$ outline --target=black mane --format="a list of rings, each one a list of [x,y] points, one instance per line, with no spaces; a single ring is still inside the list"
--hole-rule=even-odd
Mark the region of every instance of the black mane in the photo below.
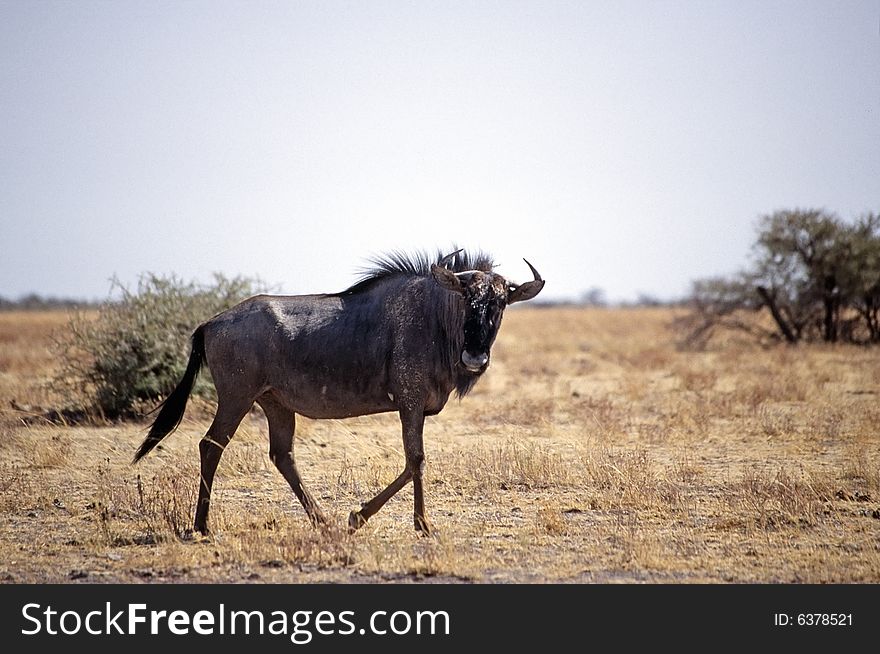
[[[361,278],[353,285],[337,295],[349,295],[366,290],[378,281],[400,275],[422,277],[431,275],[431,265],[439,262],[447,255],[458,248],[454,247],[448,252],[437,251],[436,255],[432,256],[423,251],[411,253],[396,250],[384,255],[376,256],[370,260],[371,265],[361,270]],[[461,250],[447,266],[454,272],[461,272],[469,270],[491,271],[495,265],[491,256],[480,250],[473,253]]]

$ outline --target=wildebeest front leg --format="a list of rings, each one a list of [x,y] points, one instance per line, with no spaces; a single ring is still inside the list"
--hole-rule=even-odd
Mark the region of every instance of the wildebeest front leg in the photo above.
[[[417,530],[426,534],[431,532],[424,514],[424,503],[422,477],[424,465],[423,438],[424,414],[422,410],[409,410],[401,409],[400,413],[403,432],[403,438],[406,463],[403,472],[382,491],[372,499],[364,504],[359,511],[353,511],[349,517],[349,527],[352,532],[359,528],[412,478],[414,485],[414,525]]]
[[[425,459],[423,445],[423,435],[424,415],[420,412],[417,419],[413,420],[409,430],[404,422],[404,446],[408,469],[412,470],[414,505],[414,526],[416,530],[426,535],[430,534],[431,530],[425,516],[423,489],[423,476],[425,465]]]

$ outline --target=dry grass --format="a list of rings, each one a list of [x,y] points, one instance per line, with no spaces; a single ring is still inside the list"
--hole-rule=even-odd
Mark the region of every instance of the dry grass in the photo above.
[[[13,402],[21,413],[33,412],[38,413],[41,409],[52,405],[58,398],[48,386],[48,381],[59,367],[50,350],[53,342],[53,335],[66,324],[68,317],[64,311],[10,311],[0,313],[0,403],[0,417],[12,409]]]
[[[305,481],[332,521],[330,529],[313,529],[268,457],[265,420],[256,412],[245,420],[223,458],[215,485],[211,539],[191,538],[189,531],[198,479],[196,446],[210,415],[191,410],[177,433],[137,467],[128,464],[145,426],[65,427],[22,421],[30,409],[53,406],[52,390],[44,385],[57,368],[47,351],[51,330],[63,324],[63,315],[0,313],[0,579],[15,582],[115,581],[182,582],[297,581],[656,582],[880,582],[880,407],[880,351],[847,347],[765,349],[732,339],[706,352],[678,352],[669,310],[535,309],[510,310],[495,348],[492,367],[468,399],[450,405],[426,424],[426,502],[437,536],[422,539],[412,529],[412,491],[408,486],[354,536],[343,529],[348,512],[382,488],[401,471],[399,424],[394,414],[341,421],[298,420],[296,457]]]

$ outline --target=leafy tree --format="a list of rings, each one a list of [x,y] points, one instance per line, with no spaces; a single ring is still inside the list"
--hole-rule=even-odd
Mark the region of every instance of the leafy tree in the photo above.
[[[848,247],[850,256],[844,268],[844,288],[845,300],[849,306],[853,308],[864,325],[867,340],[872,343],[880,343],[880,214],[868,214],[858,220],[850,230]],[[851,320],[844,324],[848,337],[852,331]]]
[[[759,227],[759,236],[754,248],[758,281],[756,289],[779,327],[780,332],[787,341],[794,342],[803,338],[805,330],[819,330],[824,340],[832,342],[837,340],[841,293],[840,284],[847,255],[848,243],[844,236],[845,228],[836,216],[815,210],[799,211],[780,211],[762,218]]]
[[[730,277],[694,281],[690,299],[692,311],[680,324],[686,329],[685,345],[704,345],[716,327],[735,328],[767,336],[766,330],[753,320],[744,319],[746,312],[767,309],[775,326],[775,337],[790,343],[813,340],[859,342],[880,342],[880,215],[869,214],[852,224],[844,223],[835,215],[822,210],[780,210],[762,217],[757,226],[758,236],[752,250],[752,267]]]

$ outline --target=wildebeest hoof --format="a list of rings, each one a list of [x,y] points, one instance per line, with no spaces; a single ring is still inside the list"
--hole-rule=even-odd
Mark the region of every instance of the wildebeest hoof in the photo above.
[[[414,517],[414,526],[416,530],[422,535],[427,536],[431,536],[435,534],[434,530],[423,517]]]
[[[185,542],[200,543],[213,542],[215,538],[213,533],[206,529],[202,531],[195,529],[185,529],[181,535],[181,540]]]
[[[211,533],[210,529],[205,525],[201,526],[196,525],[192,529],[188,529],[183,533],[189,533],[195,538],[206,536],[209,536]]]
[[[349,529],[349,533],[353,533],[362,526],[366,524],[367,519],[363,517],[359,511],[352,511],[349,516],[348,525]]]

